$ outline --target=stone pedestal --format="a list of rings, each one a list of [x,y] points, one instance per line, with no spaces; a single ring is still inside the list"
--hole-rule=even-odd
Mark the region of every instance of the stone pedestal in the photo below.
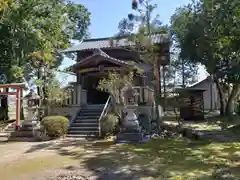
[[[124,110],[126,114],[127,113],[126,117],[124,118],[123,125],[121,129],[121,131],[117,136],[116,141],[119,142],[133,143],[137,143],[141,141],[142,141],[143,137],[142,130],[141,132],[141,127],[139,126],[139,122],[138,122],[136,114],[134,112],[136,108],[135,109],[132,105],[131,107],[128,107]]]
[[[34,136],[34,132],[39,129],[40,129],[40,122],[38,120],[38,107],[29,107],[27,108],[28,114],[23,123],[22,124],[21,128],[20,129],[21,132],[26,132],[26,134],[32,134],[32,136]]]

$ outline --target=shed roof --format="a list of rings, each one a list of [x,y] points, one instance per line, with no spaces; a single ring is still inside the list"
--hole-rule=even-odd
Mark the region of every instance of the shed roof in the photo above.
[[[60,51],[63,53],[67,53],[80,51],[96,49],[101,49],[114,48],[125,47],[129,46],[134,45],[133,42],[131,42],[129,41],[127,36],[123,36],[125,37],[113,37],[101,38],[84,40],[83,42],[77,45],[67,49]],[[169,35],[167,34],[155,34],[153,35],[152,36],[152,42],[155,44],[169,43]]]
[[[188,87],[186,88],[176,88],[175,91],[178,92],[190,91],[193,92],[202,92],[208,90],[204,88],[194,88]]]

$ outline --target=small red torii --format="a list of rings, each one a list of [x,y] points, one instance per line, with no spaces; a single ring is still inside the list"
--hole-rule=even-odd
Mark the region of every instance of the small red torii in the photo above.
[[[20,117],[21,101],[21,92],[22,88],[25,88],[25,83],[12,83],[8,84],[0,84],[0,89],[6,89],[3,91],[6,91],[7,88],[16,89],[16,92],[4,92],[0,92],[0,95],[15,95],[16,97],[16,119],[15,128],[17,131],[20,127]]]

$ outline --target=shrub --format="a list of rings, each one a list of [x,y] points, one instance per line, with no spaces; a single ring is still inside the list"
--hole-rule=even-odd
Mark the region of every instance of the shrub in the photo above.
[[[41,123],[46,133],[49,137],[55,138],[63,136],[66,134],[67,134],[67,132],[69,124],[69,120],[65,117],[61,116],[48,116],[44,118]]]
[[[118,116],[115,115],[111,113],[112,114],[108,114],[101,119],[101,133],[103,137],[109,135],[116,133],[116,132],[118,128],[119,120],[118,121]]]

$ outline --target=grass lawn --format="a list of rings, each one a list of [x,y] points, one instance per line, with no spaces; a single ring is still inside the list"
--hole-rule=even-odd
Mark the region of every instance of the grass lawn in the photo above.
[[[119,176],[137,176],[141,179],[177,180],[223,180],[227,179],[227,176],[235,180],[240,180],[240,143],[215,143],[209,144],[200,141],[196,142],[181,138],[177,139],[164,139],[152,140],[146,144],[138,145],[119,145],[109,146],[113,149],[107,151],[106,149],[96,156],[86,159],[85,162],[86,166],[92,169],[94,167],[97,169],[104,167],[113,173],[119,172]],[[101,142],[100,144],[95,146],[101,146]]]
[[[197,130],[214,130],[227,129],[233,126],[240,124],[240,116],[233,116],[230,118],[223,117],[217,116],[211,116],[213,117],[208,117],[203,121],[196,122],[190,121],[189,122],[187,121],[183,122],[183,127],[189,128]],[[164,117],[163,121],[170,123],[176,123],[177,125],[177,121],[175,119],[175,117]]]

